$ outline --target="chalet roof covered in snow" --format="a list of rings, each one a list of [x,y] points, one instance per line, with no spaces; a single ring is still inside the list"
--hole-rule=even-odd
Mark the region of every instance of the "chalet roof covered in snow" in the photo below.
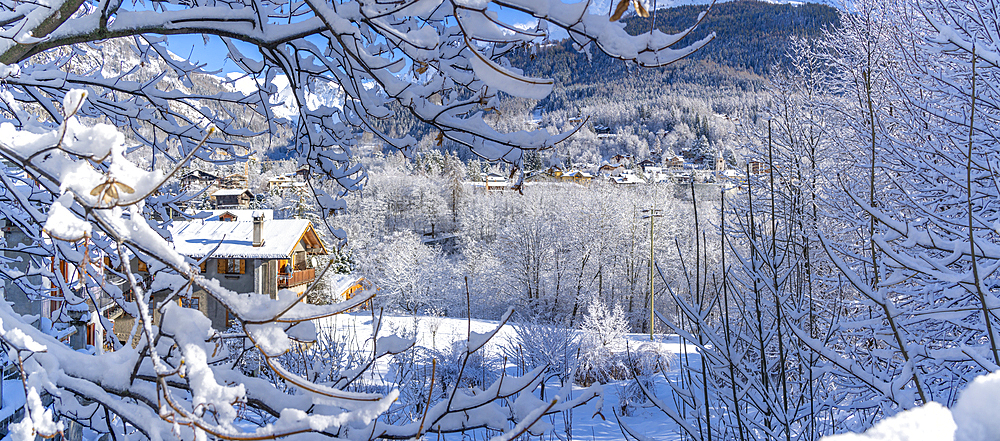
[[[247,189],[221,189],[212,194],[213,197],[224,196],[236,196],[245,193],[252,195]]]
[[[181,179],[188,179],[209,180],[213,180],[218,179],[216,175],[200,170],[194,170],[184,175]]]
[[[645,181],[640,178],[633,173],[624,173],[620,176],[610,178],[611,182],[618,184],[632,185],[633,184],[645,183]]]
[[[209,215],[201,220],[208,221],[215,221],[226,220],[219,217],[232,217],[235,221],[242,222],[252,222],[254,215],[263,215],[265,221],[269,221],[273,220],[273,210],[243,209],[219,209],[217,210],[195,210],[188,215],[197,216],[207,214]]]
[[[257,247],[253,247],[253,222],[231,221],[189,221],[175,222],[169,228],[175,248],[181,254],[195,258],[202,258],[209,254],[216,258],[240,258],[279,259],[288,258],[300,240],[304,241],[308,251],[325,255],[326,250],[309,221],[302,219],[284,219],[282,220],[266,220],[263,224],[262,238],[263,244]]]

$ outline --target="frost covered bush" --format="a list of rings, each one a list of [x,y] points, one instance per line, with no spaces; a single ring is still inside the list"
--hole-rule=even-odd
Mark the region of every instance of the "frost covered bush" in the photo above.
[[[428,355],[437,360],[436,381],[441,390],[451,389],[457,385],[461,387],[486,387],[500,376],[500,363],[484,351],[480,350],[470,355],[463,365],[463,358],[465,357],[467,341],[459,340],[452,343],[451,348],[440,351],[430,351]]]
[[[427,392],[430,388],[432,367],[426,350],[415,346],[406,351],[392,355],[389,359],[388,371],[386,377],[386,381],[392,383],[399,391],[399,399],[387,417],[395,419],[402,418],[412,418],[422,413],[428,400]],[[416,334],[411,331],[400,334],[405,337],[411,337]]]
[[[627,363],[631,370],[630,377],[619,392],[619,405],[623,415],[631,415],[637,408],[646,404],[649,400],[646,394],[656,396],[655,382],[657,374],[662,373],[671,366],[674,355],[665,349],[654,343],[644,343],[636,349],[628,351],[628,358]]]
[[[1000,439],[1000,411],[996,410],[997,397],[1000,397],[1000,371],[976,377],[959,395],[954,405],[949,409],[936,402],[931,402],[883,420],[870,429],[861,434],[849,433],[823,438],[823,441],[896,441],[918,440],[939,441],[991,441]]]
[[[629,329],[628,320],[621,306],[609,307],[600,297],[594,296],[589,304],[581,325],[583,335],[581,341],[579,359],[574,375],[576,382],[582,385],[589,385],[595,383],[605,383],[611,380],[622,380],[628,378],[630,364],[625,353],[625,336]]]
[[[535,317],[529,318],[522,317],[519,322],[513,324],[514,335],[511,341],[505,346],[505,353],[509,362],[516,363],[524,371],[540,366],[545,366],[546,372],[549,376],[556,376],[564,383],[571,378],[580,346],[579,339],[576,331],[570,328]]]

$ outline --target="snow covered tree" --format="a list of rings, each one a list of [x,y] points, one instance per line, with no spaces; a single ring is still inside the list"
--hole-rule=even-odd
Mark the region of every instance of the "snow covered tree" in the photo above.
[[[854,1],[827,39],[799,47],[795,63],[815,64],[791,82],[777,83],[766,126],[752,136],[751,158],[771,165],[767,171],[750,177],[750,193],[726,214],[728,254],[719,301],[681,302],[684,320],[671,324],[699,347],[702,362],[693,366],[697,376],[674,393],[686,406],[659,406],[695,439],[724,438],[815,439],[838,432],[864,430],[874,421],[920,405],[955,404],[960,390],[984,373],[997,370],[997,213],[996,156],[998,116],[997,9],[990,1],[949,2],[914,0],[901,2]],[[682,411],[707,408],[727,410],[713,414]],[[825,89],[821,97],[809,89],[816,83]]]
[[[500,133],[482,121],[481,111],[494,106],[498,92],[538,99],[550,92],[552,81],[524,77],[502,57],[507,51],[545,36],[548,24],[564,28],[578,45],[593,44],[617,58],[647,66],[663,66],[703,46],[710,37],[680,49],[671,48],[683,35],[628,35],[621,24],[587,12],[587,2],[519,1],[478,2],[425,0],[390,2],[309,0],[285,2],[263,0],[122,2],[111,0],[70,0],[29,3],[4,0],[0,34],[0,154],[3,158],[1,213],[26,239],[4,245],[23,256],[0,264],[2,276],[38,303],[57,293],[65,304],[119,307],[137,320],[125,345],[115,340],[105,318],[108,351],[75,351],[0,301],[0,342],[22,372],[29,405],[14,431],[20,439],[54,436],[72,421],[110,439],[217,439],[306,438],[314,434],[348,438],[414,438],[430,432],[450,432],[483,426],[517,435],[545,414],[589,401],[594,393],[532,407],[530,412],[511,414],[499,406],[498,399],[534,389],[542,377],[539,369],[484,389],[453,387],[417,421],[389,422],[378,417],[392,405],[397,392],[369,393],[355,383],[370,363],[330,381],[318,381],[283,367],[280,356],[297,342],[317,339],[311,319],[339,313],[369,298],[363,294],[339,305],[311,306],[285,291],[277,297],[226,290],[199,273],[199,262],[175,252],[163,227],[181,197],[157,192],[177,170],[195,160],[226,164],[243,161],[264,138],[290,133],[297,163],[309,165],[313,174],[338,185],[328,192],[311,185],[320,210],[340,210],[345,192],[361,189],[366,175],[351,153],[365,130],[405,152],[417,146],[413,136],[394,137],[379,130],[376,122],[401,110],[486,159],[522,166],[524,151],[549,148],[569,135],[545,131]],[[167,52],[166,40],[183,33],[221,41],[241,73],[232,81],[220,81],[191,60]],[[199,311],[177,305],[196,286],[228,309],[242,331],[235,335],[214,330]],[[241,373],[223,342],[236,337],[254,344],[276,384]],[[510,9],[539,23],[527,31],[497,19],[495,7]],[[408,342],[391,336],[376,341],[373,357],[404,350]],[[463,359],[482,347],[483,337],[470,335]],[[156,277],[141,279],[129,266],[138,260]],[[46,410],[38,398],[45,394],[59,398]],[[253,90],[240,93],[235,81],[251,81]],[[150,292],[168,292],[166,301],[153,301]],[[322,100],[333,89],[342,100]],[[145,156],[142,168],[127,159]]]

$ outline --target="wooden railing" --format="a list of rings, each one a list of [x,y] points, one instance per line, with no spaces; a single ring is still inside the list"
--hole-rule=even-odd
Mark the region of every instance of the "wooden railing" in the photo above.
[[[287,288],[298,285],[311,282],[315,279],[315,268],[310,268],[302,270],[294,270],[291,274],[281,273],[278,274],[278,279],[277,284],[279,288]]]

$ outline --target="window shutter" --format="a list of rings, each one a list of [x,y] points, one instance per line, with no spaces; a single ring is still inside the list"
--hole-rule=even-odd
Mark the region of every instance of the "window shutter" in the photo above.
[[[141,272],[148,272],[148,269],[147,264],[140,260],[138,262],[138,271]]]
[[[204,274],[205,273],[207,272],[207,260],[202,262],[199,264],[200,272]]]
[[[239,272],[240,274],[244,274],[245,272],[245,267],[246,259],[240,259],[239,262]]]
[[[226,274],[226,267],[227,263],[226,259],[217,259],[218,266],[217,267],[217,273],[222,274]]]

